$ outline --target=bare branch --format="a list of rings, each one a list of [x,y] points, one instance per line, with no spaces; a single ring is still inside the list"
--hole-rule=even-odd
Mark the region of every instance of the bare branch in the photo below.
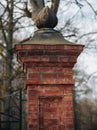
[[[96,14],[94,15],[97,15],[97,13],[91,4],[86,0],[85,0],[87,4],[91,7],[92,11]]]
[[[24,72],[21,70],[21,66],[19,66],[15,71],[13,75],[11,76],[11,80],[13,80],[18,76]]]
[[[84,7],[83,6],[78,0],[75,0],[75,2],[78,6],[80,8]]]
[[[4,39],[6,43],[8,43],[6,34],[3,26],[2,19],[0,16],[0,25]]]
[[[60,1],[61,0],[52,0],[52,3],[51,8],[54,12],[56,14],[57,13]]]
[[[79,39],[77,41],[80,39],[89,35],[97,34],[97,30],[96,32],[91,32],[84,34],[77,38]]]
[[[30,18],[32,17],[32,13],[28,10],[27,3],[26,1],[24,4],[25,8],[24,6],[24,15]]]
[[[16,5],[15,6],[15,7],[24,12],[24,16],[26,16],[30,18],[32,17],[32,13],[28,10],[28,3],[26,2],[24,2],[24,8],[21,8]]]

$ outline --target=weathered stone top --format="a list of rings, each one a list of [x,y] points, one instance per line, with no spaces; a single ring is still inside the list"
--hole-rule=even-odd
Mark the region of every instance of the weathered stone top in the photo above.
[[[52,45],[61,44],[59,45],[64,44],[77,45],[75,44],[64,39],[64,38],[61,33],[51,28],[52,29],[48,28],[44,28],[42,29],[38,29],[40,30],[36,31],[33,37],[34,38],[32,38],[28,41],[27,41],[22,44],[39,44]]]

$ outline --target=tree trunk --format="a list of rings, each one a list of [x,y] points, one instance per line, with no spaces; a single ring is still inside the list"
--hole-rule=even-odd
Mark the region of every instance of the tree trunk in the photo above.
[[[13,6],[13,0],[12,0],[8,1],[8,3],[9,15],[8,13],[9,17],[8,28],[8,38],[7,47],[7,51],[6,66],[5,64],[6,71],[5,69],[6,73],[5,71],[6,75],[6,77],[4,83],[4,84],[6,88],[6,95],[10,95],[11,93],[11,82],[12,68],[12,62],[13,56],[11,50],[12,52],[13,37],[13,8],[14,4]],[[6,114],[10,114],[10,96],[9,96],[7,97],[6,98],[5,106],[6,110]],[[6,129],[9,130],[10,130],[10,122],[9,122],[10,120],[8,115],[6,118],[6,120],[8,123],[6,123]]]

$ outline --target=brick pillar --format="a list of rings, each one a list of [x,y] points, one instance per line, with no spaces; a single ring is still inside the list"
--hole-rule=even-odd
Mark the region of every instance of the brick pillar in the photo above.
[[[18,54],[18,60],[23,66],[24,72],[28,73],[27,74],[26,86],[27,90],[28,100],[28,130],[74,130],[74,117],[73,96],[73,88],[74,82],[72,78],[72,69],[75,63],[78,56],[81,52],[82,50],[82,46],[80,45],[71,45],[67,44],[61,45],[60,44],[54,45],[43,45],[38,44],[38,45],[25,44],[23,45],[16,45],[16,49]]]

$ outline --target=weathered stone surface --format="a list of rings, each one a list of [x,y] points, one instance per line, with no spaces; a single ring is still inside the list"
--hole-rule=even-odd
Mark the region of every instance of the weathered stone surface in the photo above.
[[[35,24],[39,29],[42,28],[53,28],[57,25],[58,21],[58,20],[55,13],[53,12],[51,8],[47,7],[44,7],[39,13],[37,16],[36,21],[35,19]]]

